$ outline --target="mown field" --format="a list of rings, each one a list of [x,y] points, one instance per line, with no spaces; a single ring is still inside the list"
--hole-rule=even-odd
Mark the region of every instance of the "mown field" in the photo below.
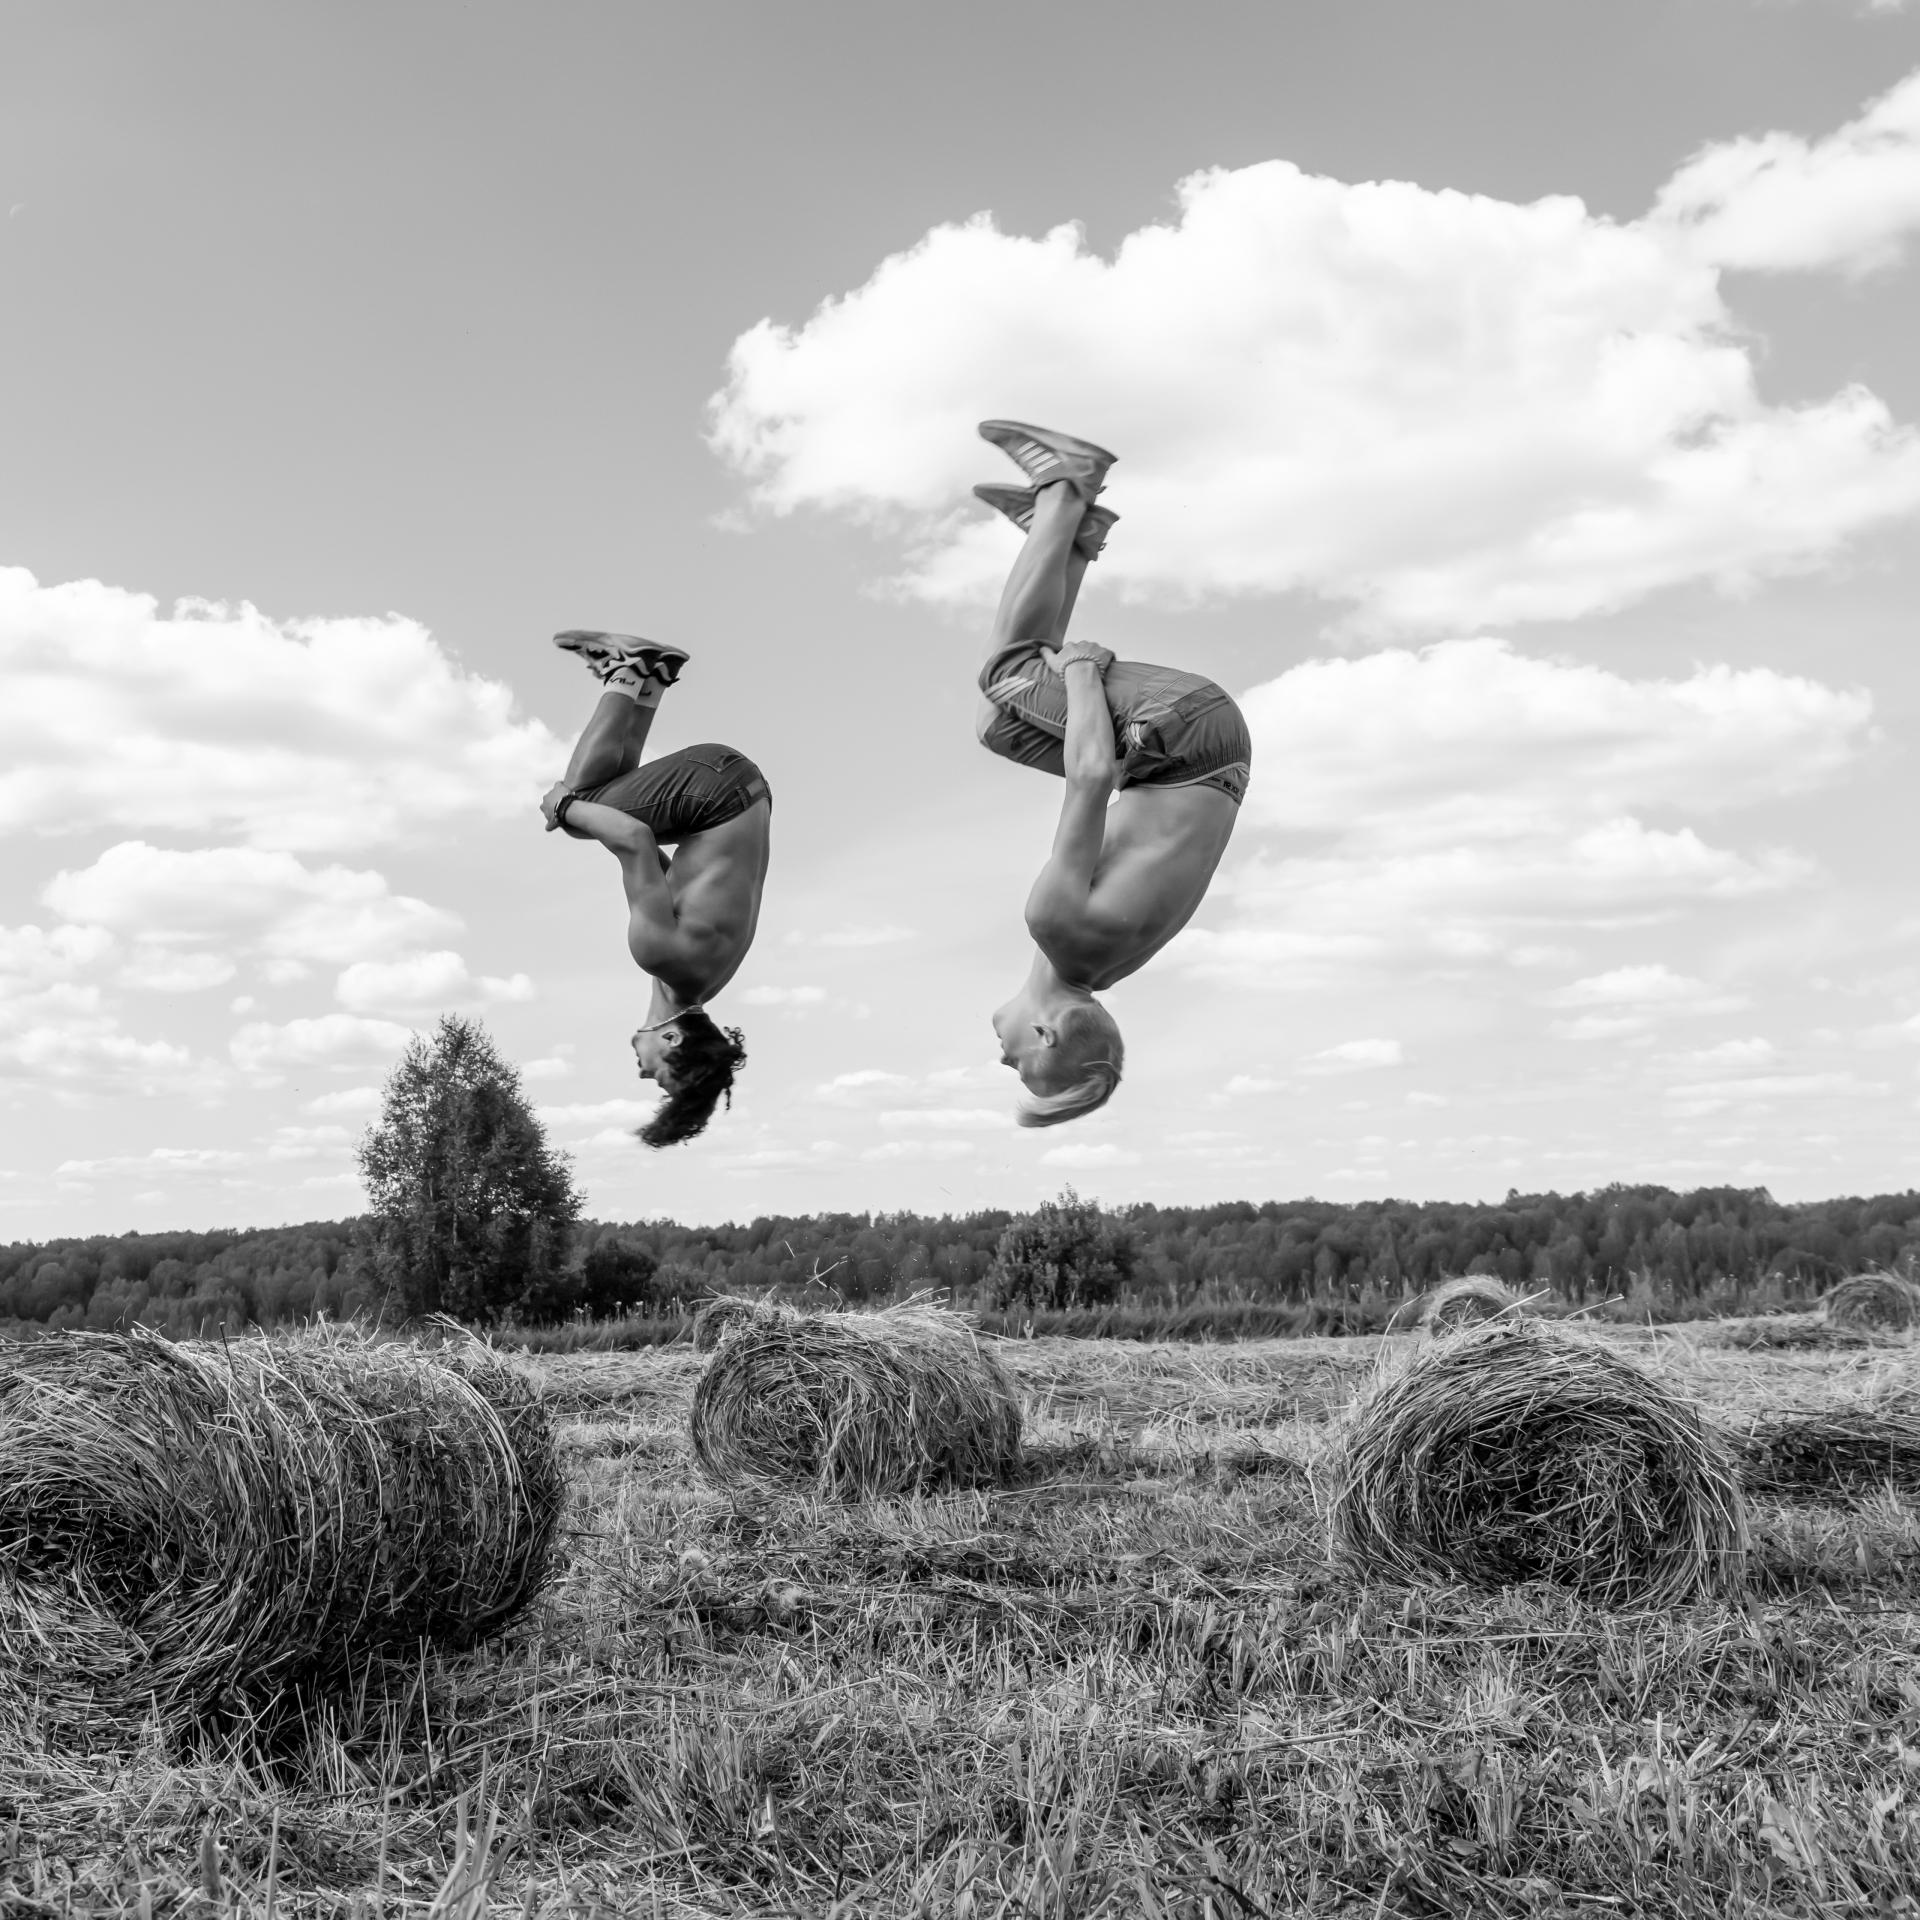
[[[903,1916],[1651,1915],[1920,1915],[1920,1528],[1912,1500],[1883,1490],[1832,1504],[1753,1503],[1753,1573],[1745,1600],[1639,1615],[1598,1610],[1555,1591],[1358,1586],[1327,1563],[1324,1464],[1343,1410],[1410,1338],[1176,1347],[1039,1339],[1004,1347],[1024,1394],[1034,1468],[1019,1487],[854,1507],[718,1495],[692,1472],[684,1420],[701,1359],[684,1350],[539,1358],[573,1485],[566,1572],[537,1610],[495,1647],[385,1672],[272,1751],[171,1752],[156,1738],[88,1757],[39,1751],[16,1735],[0,1751],[0,1914]],[[1748,1346],[1737,1322],[1609,1337],[1729,1423],[1785,1408],[1860,1405],[1920,1388],[1912,1345]]]

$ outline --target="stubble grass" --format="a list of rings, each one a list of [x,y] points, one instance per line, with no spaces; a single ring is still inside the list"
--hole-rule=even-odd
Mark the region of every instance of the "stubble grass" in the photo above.
[[[1038,1340],[1001,1349],[1021,1392],[1033,1474],[1024,1484],[850,1505],[797,1495],[722,1495],[693,1472],[685,1425],[702,1358],[684,1350],[543,1361],[569,1477],[568,1570],[509,1636],[472,1654],[385,1660],[281,1750],[133,1741],[57,1753],[13,1729],[0,1756],[0,1907],[10,1913],[504,1915],[1106,1916],[1899,1914],[1920,1912],[1920,1518],[1907,1495],[1874,1487],[1750,1503],[1746,1594],[1631,1611],[1539,1585],[1486,1594],[1440,1581],[1360,1583],[1329,1563],[1326,1524],[1334,1436],[1383,1342],[1319,1340],[1171,1351]],[[1640,1336],[1626,1350],[1736,1434],[1754,1423],[1881,1403],[1913,1384],[1912,1348],[1779,1353]]]

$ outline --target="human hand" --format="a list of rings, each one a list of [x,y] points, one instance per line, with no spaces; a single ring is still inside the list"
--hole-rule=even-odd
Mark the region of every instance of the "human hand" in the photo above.
[[[1068,668],[1080,664],[1091,664],[1102,677],[1112,665],[1115,657],[1111,650],[1091,642],[1072,642],[1045,655],[1050,670],[1063,678]]]
[[[560,802],[574,790],[562,779],[556,782],[541,799],[540,806],[546,823],[545,831],[551,832],[560,827],[561,823],[557,816],[557,810]]]

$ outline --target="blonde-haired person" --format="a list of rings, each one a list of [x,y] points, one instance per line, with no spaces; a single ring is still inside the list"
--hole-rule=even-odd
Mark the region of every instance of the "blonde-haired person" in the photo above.
[[[979,432],[1022,467],[1025,486],[982,485],[974,491],[1028,534],[1003,591],[980,684],[977,736],[995,754],[1065,779],[1065,790],[1051,855],[1029,894],[1025,917],[1036,948],[1027,980],[992,1017],[1004,1063],[1017,1071],[1029,1096],[1017,1116],[1024,1126],[1050,1126],[1096,1111],[1110,1098],[1121,1078],[1125,1050],[1117,1024],[1095,994],[1137,971],[1185,925],[1200,904],[1231,836],[1250,772],[1250,737],[1232,697],[1209,680],[1178,670],[1116,659],[1106,648],[1065,638],[1086,567],[1100,551],[1118,515],[1096,503],[1115,455],[1088,442],[1016,421],[983,422]]]

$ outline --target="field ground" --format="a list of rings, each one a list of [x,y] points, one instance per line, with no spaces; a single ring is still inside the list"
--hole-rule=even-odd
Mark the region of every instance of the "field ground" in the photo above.
[[[701,1360],[682,1350],[543,1358],[574,1489],[568,1569],[545,1603],[496,1647],[399,1671],[317,1723],[279,1760],[168,1753],[152,1738],[81,1760],[10,1742],[0,1753],[0,1915],[702,1915],[1147,1916],[1920,1915],[1920,1523],[1908,1498],[1881,1491],[1844,1506],[1756,1504],[1749,1599],[1628,1617],[1549,1592],[1355,1587],[1327,1565],[1315,1474],[1333,1422],[1400,1339],[1315,1339],[1176,1349],[1054,1339],[1009,1344],[1039,1462],[1022,1487],[850,1508],[718,1496],[691,1471],[684,1418]],[[1745,1347],[1730,1323],[1616,1338],[1730,1422],[1763,1410],[1853,1403],[1920,1386],[1914,1347]]]

